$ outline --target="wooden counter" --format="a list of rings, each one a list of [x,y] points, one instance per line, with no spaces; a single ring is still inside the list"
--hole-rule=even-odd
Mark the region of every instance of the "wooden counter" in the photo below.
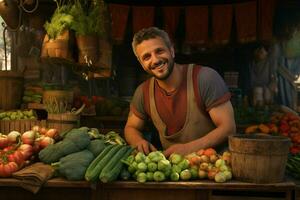
[[[59,178],[55,178],[48,181],[36,195],[20,187],[20,181],[12,178],[0,178],[0,192],[1,200],[39,200],[61,200],[90,200],[149,200],[201,200],[236,200],[240,199],[247,200],[263,200],[280,199],[293,200],[295,196],[295,192],[296,184],[291,181],[287,181],[275,184],[255,184],[236,181],[232,181],[225,183],[216,183],[208,180],[202,181],[176,182],[162,182],[158,183],[154,182],[148,182],[143,184],[133,181],[119,181],[107,184],[93,184],[83,181],[69,181]]]

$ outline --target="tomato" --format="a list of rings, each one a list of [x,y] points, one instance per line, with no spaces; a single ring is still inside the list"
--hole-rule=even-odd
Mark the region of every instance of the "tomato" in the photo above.
[[[17,164],[18,163],[12,162],[0,161],[0,177],[9,177],[15,172],[19,170],[19,168]]]
[[[8,161],[10,162],[14,162],[18,164],[18,166],[22,166],[23,165],[25,160],[24,157],[23,153],[21,151],[17,150],[13,151],[8,151],[6,156],[7,156]]]
[[[300,146],[295,146],[295,145],[289,148],[291,149],[289,151],[293,154],[295,154],[300,153]]]
[[[24,160],[26,160],[30,158],[32,156],[33,152],[33,147],[31,145],[27,144],[23,144],[18,148],[18,152],[19,151],[23,154],[24,158]]]
[[[15,149],[15,146],[13,145],[11,145],[6,147],[2,150],[5,152],[7,152]]]
[[[1,149],[7,147],[9,145],[9,141],[6,135],[2,135],[1,133],[0,138],[0,147]]]

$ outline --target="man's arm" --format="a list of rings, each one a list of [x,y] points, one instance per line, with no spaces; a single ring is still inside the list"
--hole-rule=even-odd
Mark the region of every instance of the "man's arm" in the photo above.
[[[197,151],[197,150],[206,148],[210,147],[214,147],[220,144],[226,140],[229,135],[234,134],[235,134],[236,130],[236,128],[233,109],[230,101],[228,101],[224,103],[212,108],[209,112],[209,114],[212,120],[216,126],[217,127],[206,135],[200,138],[184,144],[177,144],[173,145],[164,152],[165,155],[168,156],[172,154],[174,152],[179,153],[184,155]]]
[[[142,135],[142,131],[144,127],[145,122],[134,114],[132,111],[130,111],[128,117],[127,122],[125,126],[124,132],[125,138],[128,143],[139,151],[144,153],[147,154],[151,151],[155,151],[156,149],[154,146],[144,139]]]

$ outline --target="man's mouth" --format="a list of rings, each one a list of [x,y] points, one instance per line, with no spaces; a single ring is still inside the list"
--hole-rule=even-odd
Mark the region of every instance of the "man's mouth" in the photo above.
[[[152,70],[158,69],[159,70],[163,68],[166,62],[163,62],[163,61],[159,63],[152,66],[151,69]]]

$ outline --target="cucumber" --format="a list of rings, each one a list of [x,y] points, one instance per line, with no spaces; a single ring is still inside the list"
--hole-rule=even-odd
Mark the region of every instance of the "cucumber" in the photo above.
[[[117,179],[122,169],[124,164],[122,161],[123,160],[127,158],[132,152],[134,150],[133,148],[128,146],[130,148],[126,148],[126,152],[121,156],[119,155],[113,158],[112,160],[114,160],[113,163],[114,167],[112,168],[108,168],[100,174],[99,179],[104,183],[111,182]],[[120,153],[121,155],[121,152]]]
[[[97,164],[103,159],[104,159],[107,154],[114,148],[121,145],[110,145],[106,147],[105,148],[92,162],[87,169],[85,175],[85,180],[90,181],[96,181],[100,173],[100,166]]]
[[[123,156],[126,152],[128,150],[129,146],[122,145],[121,149],[119,149],[119,150],[116,154],[112,156],[110,160],[105,166],[99,175],[99,176],[100,181],[103,176],[104,175],[110,172],[118,162],[119,161],[121,160]]]

